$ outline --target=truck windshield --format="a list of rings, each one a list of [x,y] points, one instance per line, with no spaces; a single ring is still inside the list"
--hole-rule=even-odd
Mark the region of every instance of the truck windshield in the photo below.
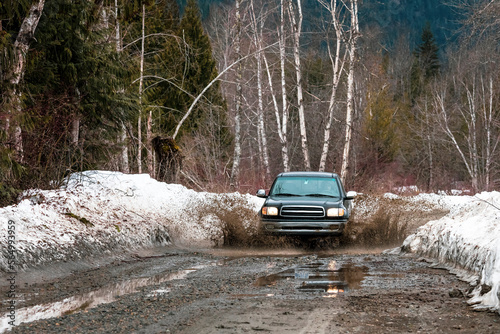
[[[270,196],[303,196],[326,197],[331,197],[340,198],[340,193],[338,183],[335,178],[313,177],[299,177],[296,176],[292,177],[281,177],[277,179],[270,191]]]

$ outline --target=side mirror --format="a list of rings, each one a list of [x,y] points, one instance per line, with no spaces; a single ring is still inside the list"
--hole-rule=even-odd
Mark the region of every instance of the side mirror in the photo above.
[[[266,198],[267,197],[265,189],[259,189],[257,192],[257,197],[264,198]]]
[[[353,191],[348,191],[345,198],[347,200],[352,200],[357,196],[357,192]]]

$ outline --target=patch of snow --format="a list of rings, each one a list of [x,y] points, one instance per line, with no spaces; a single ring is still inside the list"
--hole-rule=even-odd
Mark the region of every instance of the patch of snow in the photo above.
[[[391,193],[385,193],[383,197],[387,199],[399,199],[400,197],[401,196]]]
[[[206,208],[217,208],[221,201],[243,206],[257,212],[263,200],[247,194],[234,193],[222,195],[191,190],[181,185],[158,182],[146,174],[134,175],[105,171],[88,171],[80,173],[75,173],[68,178],[64,187],[56,190],[31,190],[24,193],[24,199],[16,205],[0,208],[1,245],[9,245],[7,226],[13,226],[15,239],[11,237],[12,245],[15,249],[15,264],[9,263],[13,253],[8,247],[2,247],[0,255],[0,270],[6,272],[19,270],[56,261],[77,260],[88,256],[126,251],[152,246],[165,245],[173,242],[182,243],[210,244],[219,237],[222,229],[214,227],[213,220],[218,218]]]
[[[438,220],[432,221],[421,227],[404,241],[401,249],[435,259],[438,263],[447,265],[453,271],[472,284],[476,286],[469,301],[475,308],[500,311],[499,293],[500,277],[500,192],[486,192],[473,196],[442,196],[438,199],[442,205],[450,210],[448,215]],[[482,288],[485,284],[492,288],[489,292],[483,293]]]
[[[174,243],[203,245],[212,245],[222,238],[225,219],[234,220],[235,211],[242,213],[237,217],[245,228],[256,222],[251,216],[255,216],[264,199],[241,193],[221,194],[194,191],[180,185],[163,183],[150,178],[148,174],[133,175],[104,171],[87,171],[74,174],[67,178],[65,186],[56,190],[32,190],[24,192],[24,199],[16,205],[0,208],[0,244],[13,247],[2,247],[0,254],[0,271],[8,272],[58,261],[76,260],[87,257]],[[376,212],[385,203],[394,201],[401,206],[425,211],[439,208],[450,211],[444,218],[427,223],[404,241],[401,249],[435,259],[437,263],[444,264],[476,287],[469,302],[479,309],[500,310],[499,296],[500,280],[500,192],[486,192],[473,196],[451,196],[444,193],[403,196],[387,193],[383,197],[368,201],[356,200],[356,216]],[[485,285],[492,287],[489,291],[482,289]]]

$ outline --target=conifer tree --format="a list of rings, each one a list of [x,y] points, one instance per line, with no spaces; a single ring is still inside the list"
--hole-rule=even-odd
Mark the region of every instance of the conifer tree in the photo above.
[[[189,109],[195,99],[218,75],[216,63],[213,57],[211,44],[208,36],[204,30],[202,24],[201,15],[196,0],[189,0],[186,6],[177,31],[177,35],[180,39],[174,47],[166,48],[162,55],[162,62],[164,62],[162,78],[170,78],[163,84],[167,93],[162,98],[162,104],[164,108],[162,127],[164,133],[172,135],[179,122]],[[178,142],[197,142],[199,151],[193,152],[195,161],[193,165],[199,164],[209,175],[208,169],[215,170],[221,170],[217,164],[222,163],[221,159],[227,159],[232,138],[228,128],[226,119],[227,105],[221,93],[219,82],[214,82],[203,95],[202,99],[197,103],[189,116],[180,129]]]
[[[209,38],[202,26],[201,16],[197,5],[196,0],[189,0],[186,7],[177,31],[180,41],[170,41],[169,47],[165,47],[161,56],[162,70],[162,78],[170,78],[163,85],[167,92],[163,97],[161,102],[166,109],[163,128],[166,133],[172,133],[180,119],[188,109],[196,96],[216,77],[218,73],[212,53],[212,49]],[[215,82],[205,94],[200,104],[196,106],[194,110],[182,127],[181,134],[193,134],[202,126],[209,125],[210,117],[214,116],[217,120],[217,131],[212,134],[227,137],[228,133],[226,125],[226,103],[220,91],[220,84]]]
[[[439,49],[436,42],[429,23],[427,21],[422,31],[421,38],[421,42],[414,51],[414,60],[411,72],[411,96],[413,101],[423,92],[428,82],[439,74],[440,66],[439,57],[438,53]]]
[[[76,2],[69,0],[54,0],[47,3],[44,15],[41,20],[26,74],[27,90],[31,98],[27,102],[27,112],[32,125],[27,135],[30,151],[28,155],[32,179],[43,178],[56,179],[68,170],[78,170],[102,166],[113,156],[113,147],[105,142],[115,137],[116,132],[121,128],[121,122],[129,116],[135,104],[117,88],[127,83],[128,75],[120,64],[115,46],[105,40],[109,35],[94,2],[88,1]]]

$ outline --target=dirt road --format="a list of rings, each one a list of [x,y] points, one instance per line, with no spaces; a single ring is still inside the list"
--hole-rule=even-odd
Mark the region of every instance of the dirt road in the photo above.
[[[414,257],[383,254],[378,250],[339,248],[332,250],[304,250],[299,248],[251,249],[185,249],[172,246],[121,258],[96,268],[90,264],[62,264],[49,269],[17,275],[16,321],[28,321],[12,328],[12,333],[86,333],[95,332],[118,333],[385,333],[500,333],[500,317],[497,313],[476,312],[466,303],[469,286],[444,270],[431,268],[427,262]],[[4,291],[7,286],[2,283],[2,312],[8,304]],[[2,332],[10,327],[2,316]]]

